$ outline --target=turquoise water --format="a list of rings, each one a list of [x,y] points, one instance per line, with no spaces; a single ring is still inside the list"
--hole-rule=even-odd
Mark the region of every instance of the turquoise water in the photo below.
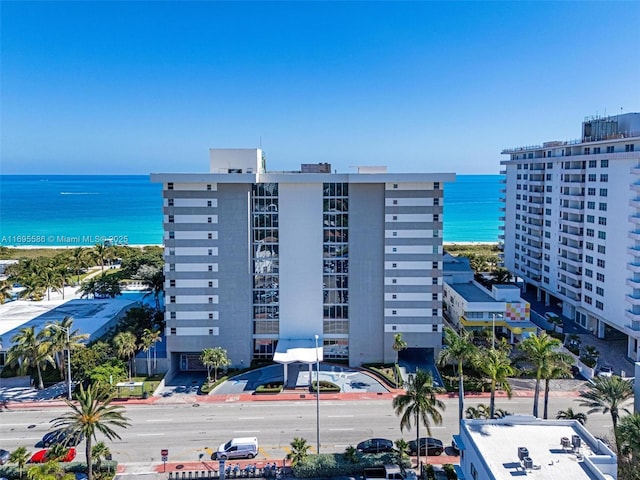
[[[0,179],[0,246],[89,246],[110,238],[114,243],[143,244],[162,244],[162,208],[161,185],[150,182],[149,176],[142,175],[124,176],[106,176],[2,175]],[[498,232],[500,175],[460,175],[455,183],[445,184],[444,219],[444,242],[497,242]]]

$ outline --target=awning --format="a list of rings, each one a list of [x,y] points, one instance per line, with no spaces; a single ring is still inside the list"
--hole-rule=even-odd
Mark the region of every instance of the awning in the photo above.
[[[277,345],[276,351],[273,358],[275,362],[286,364],[295,362],[312,363],[323,360],[323,355],[322,340],[318,339],[318,347],[316,350],[316,342],[315,338],[308,338],[306,339],[279,339]]]

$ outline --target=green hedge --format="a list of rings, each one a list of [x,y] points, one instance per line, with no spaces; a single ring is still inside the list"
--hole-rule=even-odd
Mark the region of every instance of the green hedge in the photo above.
[[[16,465],[9,465],[8,464],[0,466],[0,477],[4,477],[10,480],[16,480],[20,479],[19,470]],[[111,474],[108,478],[113,478],[116,474],[118,462],[114,461],[109,461],[103,460],[101,463],[100,473],[104,475]],[[85,462],[70,462],[60,464],[67,473],[86,472],[87,467]],[[23,474],[22,479],[25,480],[27,478],[26,471],[34,464],[27,464],[23,470]],[[94,461],[94,478],[96,478],[97,469]],[[107,478],[105,475],[101,478]]]
[[[271,383],[260,385],[255,389],[255,394],[276,394],[282,392],[283,388],[283,382],[271,382]]]
[[[391,453],[377,454],[358,454],[356,463],[349,461],[343,453],[329,454],[311,455],[307,456],[305,460],[297,464],[293,469],[294,476],[298,478],[323,478],[349,476],[358,476],[363,474],[365,468],[378,467],[388,464],[398,463],[395,455]],[[405,467],[411,467],[408,459],[405,463]]]
[[[204,395],[208,394],[216,387],[229,379],[229,376],[224,376],[219,378],[216,382],[207,383],[207,381],[205,380],[198,393]]]
[[[337,393],[341,391],[341,388],[337,385],[331,382],[322,380],[320,382],[320,393]],[[310,389],[312,392],[316,392],[317,388],[317,381],[312,381]]]
[[[362,368],[372,373],[377,377],[390,386],[394,388],[400,388],[403,386],[402,379],[398,383],[395,378],[401,379],[401,376],[399,369],[395,364],[363,364]]]

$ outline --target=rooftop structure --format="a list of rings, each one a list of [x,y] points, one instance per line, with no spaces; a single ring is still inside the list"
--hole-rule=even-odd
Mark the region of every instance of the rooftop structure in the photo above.
[[[602,339],[619,332],[627,337],[627,356],[634,361],[640,360],[640,112],[607,117],[589,117],[583,122],[581,139],[571,141],[552,141],[537,145],[503,150],[510,159],[502,161],[505,187],[503,193],[504,264],[511,272],[524,280],[526,288],[535,290],[538,300],[561,307],[564,315]]]
[[[460,433],[456,438],[461,454],[458,478],[466,480],[478,479],[489,480],[510,480],[516,477],[532,478],[538,480],[546,479],[550,480],[565,479],[577,480],[592,479],[604,480],[617,478],[617,458],[614,452],[601,441],[597,439],[575,420],[541,420],[531,416],[521,416],[516,415],[494,420],[462,420]]]

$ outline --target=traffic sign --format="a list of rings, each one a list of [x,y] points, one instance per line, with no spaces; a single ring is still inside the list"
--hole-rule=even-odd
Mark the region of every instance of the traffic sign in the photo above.
[[[168,456],[168,449],[162,449],[161,452],[161,456]]]
[[[162,458],[162,462],[167,462],[168,460],[168,456],[164,456],[163,454]]]

